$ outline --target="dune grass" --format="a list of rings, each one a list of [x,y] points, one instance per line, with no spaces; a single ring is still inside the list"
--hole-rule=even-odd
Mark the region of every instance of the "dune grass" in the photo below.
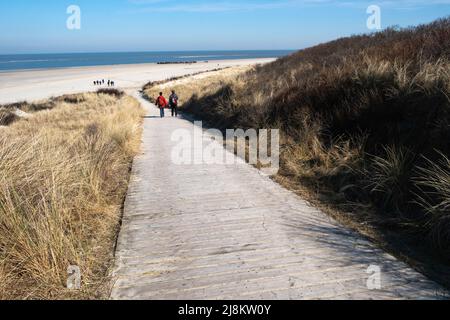
[[[150,82],[143,87],[143,93],[145,98],[154,104],[161,91],[167,97],[171,94],[171,90],[175,90],[181,99],[180,104],[182,104],[193,97],[204,97],[218,89],[223,84],[234,80],[239,75],[251,69],[249,66],[231,67],[216,69],[168,79],[166,80]]]
[[[145,88],[148,96],[153,96],[161,90],[174,89],[179,93],[182,110],[191,113],[217,128],[278,128],[281,132],[281,170],[275,179],[320,206],[335,217],[388,246],[400,244],[407,246],[406,255],[411,256],[420,251],[428,258],[436,258],[448,266],[450,254],[449,166],[450,148],[450,17],[427,25],[404,29],[390,29],[376,34],[348,37],[301,51],[269,64],[258,66],[244,72],[211,75],[206,78]]]
[[[51,99],[52,109],[33,113],[32,117],[17,121],[0,131],[0,299],[67,299],[71,298],[90,299],[106,297],[109,289],[108,274],[111,265],[113,250],[121,216],[121,209],[127,188],[131,162],[139,147],[141,117],[143,113],[138,102],[130,97],[96,93],[90,93]],[[67,270],[70,265],[80,266],[83,288],[73,291],[65,288],[68,275]]]

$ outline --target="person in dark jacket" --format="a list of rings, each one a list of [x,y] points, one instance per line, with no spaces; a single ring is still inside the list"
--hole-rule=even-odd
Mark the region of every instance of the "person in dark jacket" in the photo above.
[[[177,117],[178,115],[178,97],[174,90],[172,93],[169,98],[169,106],[171,109],[172,117]]]

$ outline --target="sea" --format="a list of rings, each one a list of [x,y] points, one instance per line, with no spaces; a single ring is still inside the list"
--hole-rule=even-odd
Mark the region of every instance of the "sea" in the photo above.
[[[47,69],[75,67],[96,66],[151,63],[166,63],[201,62],[215,60],[250,59],[257,58],[276,58],[288,55],[294,51],[289,50],[267,50],[263,51],[194,51],[160,52],[121,52],[99,53],[72,53],[50,54],[22,54],[0,55],[0,72],[19,70]]]

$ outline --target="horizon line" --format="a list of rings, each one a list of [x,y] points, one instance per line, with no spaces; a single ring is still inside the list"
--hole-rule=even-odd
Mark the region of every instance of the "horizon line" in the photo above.
[[[61,54],[96,54],[119,53],[164,53],[187,52],[265,52],[286,51],[286,52],[290,51],[294,52],[303,49],[298,49],[222,49],[217,49],[211,50],[205,49],[193,50],[195,49],[189,50],[147,50],[125,51],[115,51],[111,50],[103,51],[83,51],[61,52],[34,52],[26,53],[22,52],[16,53],[11,52],[9,53],[0,53],[0,56],[5,55],[28,55]]]

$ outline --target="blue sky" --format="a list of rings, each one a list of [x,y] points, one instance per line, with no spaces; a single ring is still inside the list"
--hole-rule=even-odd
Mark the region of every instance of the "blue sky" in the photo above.
[[[15,0],[13,1],[0,1],[0,54],[21,53],[132,51],[198,50],[273,49],[299,49],[343,36],[369,32],[366,26],[367,15],[366,10],[370,4],[380,5],[383,27],[394,25],[406,26],[429,22],[437,18],[450,15],[450,0],[385,0],[379,1],[349,0],[153,0]],[[66,12],[68,5],[78,5],[81,9],[81,30],[67,30],[66,21],[69,16]]]

